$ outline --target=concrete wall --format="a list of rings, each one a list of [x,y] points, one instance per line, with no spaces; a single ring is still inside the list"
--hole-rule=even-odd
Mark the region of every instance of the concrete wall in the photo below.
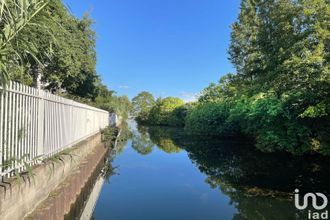
[[[27,176],[24,178],[24,182],[19,184],[19,182],[13,179],[9,179],[9,180],[0,184],[0,218],[4,220],[8,219],[9,220],[22,219],[26,216],[33,210],[43,201],[49,197],[49,194],[65,180],[69,177],[74,175],[75,172],[80,172],[78,168],[86,167],[92,170],[93,166],[88,167],[90,156],[101,153],[105,154],[105,149],[101,141],[100,133],[79,143],[73,147],[70,153],[73,157],[73,162],[69,156],[64,156],[64,163],[56,163],[49,161],[45,164],[36,166],[34,170],[35,178],[34,176],[35,182]],[[95,155],[93,163],[94,162],[98,161]],[[53,165],[55,166],[55,170],[50,169]],[[83,182],[83,179],[77,179],[77,181]],[[67,189],[71,189],[68,184]]]

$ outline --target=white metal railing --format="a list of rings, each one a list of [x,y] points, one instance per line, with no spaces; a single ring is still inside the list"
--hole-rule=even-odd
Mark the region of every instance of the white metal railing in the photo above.
[[[25,163],[34,163],[36,159],[41,157],[45,158],[55,154],[67,148],[84,139],[97,133],[108,125],[109,121],[109,112],[83,104],[54,95],[46,91],[40,90],[11,81],[5,91],[0,86],[0,177],[13,175],[13,171],[23,171]]]

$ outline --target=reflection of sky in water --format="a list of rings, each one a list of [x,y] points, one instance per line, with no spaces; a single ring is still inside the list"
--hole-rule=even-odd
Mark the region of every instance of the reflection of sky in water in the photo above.
[[[104,185],[94,213],[95,219],[134,220],[170,220],[174,219],[193,220],[260,219],[304,219],[305,213],[296,211],[293,201],[287,200],[288,193],[298,185],[300,189],[309,189],[317,187],[322,192],[329,192],[330,183],[327,176],[330,166],[328,160],[313,158],[294,158],[283,155],[264,154],[248,147],[249,143],[233,140],[199,139],[188,137],[180,130],[157,128],[136,127],[135,122],[129,122],[133,132],[133,138],[128,141],[122,152],[115,157],[112,165],[117,168],[118,175],[112,176],[109,183]],[[284,192],[280,194],[271,193]]]
[[[105,184],[96,207],[94,215],[95,219],[167,219],[231,219],[236,210],[229,203],[229,198],[221,194],[218,189],[211,189],[205,181],[206,176],[198,170],[188,157],[186,152],[182,151],[178,153],[168,154],[155,147],[151,153],[147,155],[140,155],[132,147],[127,147],[123,153],[117,156],[113,164],[117,169],[118,175],[110,177],[110,184]],[[127,145],[132,145],[130,140]]]

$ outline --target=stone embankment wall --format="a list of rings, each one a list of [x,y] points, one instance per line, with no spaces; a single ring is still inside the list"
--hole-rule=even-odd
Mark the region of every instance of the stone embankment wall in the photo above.
[[[101,142],[101,135],[97,134],[75,145],[71,150],[69,155],[65,155],[62,162],[55,162],[50,160],[45,164],[38,165],[34,169],[34,178],[25,175],[23,183],[13,179],[0,183],[0,215],[3,220],[9,220],[22,219],[28,216],[34,219],[63,219],[64,214],[68,213],[71,205],[79,194],[84,185],[89,179],[95,169],[103,160],[107,150]],[[46,204],[52,204],[49,206]],[[35,211],[31,213],[34,209]]]

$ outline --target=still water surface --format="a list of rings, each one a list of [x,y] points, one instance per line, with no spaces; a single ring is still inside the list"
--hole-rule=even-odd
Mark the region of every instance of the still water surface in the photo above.
[[[330,167],[329,158],[301,157],[292,157],[288,155],[271,154],[265,154],[255,151],[247,141],[231,140],[217,140],[186,135],[181,129],[176,129],[153,127],[137,127],[133,122],[131,126],[131,132],[126,131],[127,141],[122,141],[117,147],[112,164],[116,169],[117,174],[113,175],[104,183],[93,214],[94,219],[127,220],[213,220],[240,219],[307,219],[307,213],[297,211],[292,200],[292,193],[297,187],[303,192],[322,192],[329,196],[330,188]]]

